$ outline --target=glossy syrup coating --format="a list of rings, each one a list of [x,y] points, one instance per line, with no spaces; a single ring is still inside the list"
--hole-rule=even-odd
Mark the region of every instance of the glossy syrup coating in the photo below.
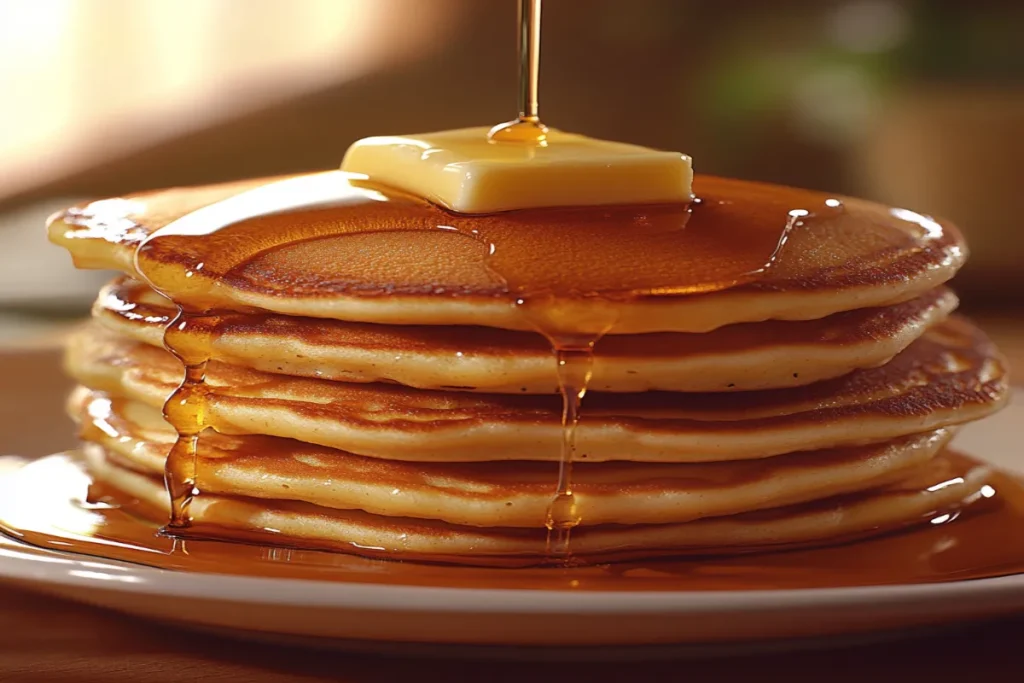
[[[246,307],[231,290],[281,298],[398,297],[484,301],[495,297],[622,298],[667,298],[747,285],[766,290],[813,289],[892,284],[922,275],[922,270],[958,265],[963,259],[964,243],[954,227],[919,214],[810,191],[699,175],[695,182],[696,199],[692,204],[523,210],[485,216],[460,216],[404,194],[371,185],[337,171],[208,188],[169,190],[83,205],[56,216],[51,223],[52,239],[83,256],[91,244],[107,266],[146,270],[147,278],[176,301],[199,307]]]

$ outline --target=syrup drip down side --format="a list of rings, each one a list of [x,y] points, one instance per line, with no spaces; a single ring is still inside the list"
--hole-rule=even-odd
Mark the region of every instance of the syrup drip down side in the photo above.
[[[219,323],[219,317],[209,312],[195,312],[179,304],[177,314],[166,327],[163,338],[164,346],[183,364],[184,372],[181,384],[168,396],[163,409],[164,416],[177,432],[177,438],[166,460],[165,483],[170,500],[169,530],[185,530],[192,524],[189,510],[192,498],[200,492],[197,471],[199,443],[204,430],[208,428],[206,398],[206,373],[211,355],[210,343]]]
[[[615,311],[602,306],[600,299],[586,300],[582,307],[578,301],[573,301],[572,310],[576,315],[565,316],[566,303],[552,303],[534,295],[528,283],[517,283],[515,304],[532,328],[547,339],[555,356],[559,391],[562,398],[562,437],[557,480],[554,496],[546,516],[547,539],[546,552],[550,558],[568,561],[571,555],[571,531],[581,522],[573,490],[573,466],[576,454],[576,435],[583,403],[593,372],[595,344],[615,325]],[[497,145],[548,146],[548,130],[539,117],[539,91],[541,0],[520,0],[519,19],[520,105],[517,119],[494,127],[488,133],[488,141]],[[489,266],[508,286],[509,280],[501,265],[492,261]],[[555,293],[547,293],[548,298],[556,299]]]

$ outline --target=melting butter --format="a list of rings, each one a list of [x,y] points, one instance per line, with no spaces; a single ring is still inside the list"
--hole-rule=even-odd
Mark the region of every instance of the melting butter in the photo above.
[[[682,203],[692,200],[692,160],[686,155],[548,129],[542,141],[501,140],[489,135],[489,128],[479,127],[408,136],[372,137],[357,141],[348,150],[341,165],[342,170],[369,176],[376,182],[408,192],[459,213],[482,214],[518,209],[564,206]]]

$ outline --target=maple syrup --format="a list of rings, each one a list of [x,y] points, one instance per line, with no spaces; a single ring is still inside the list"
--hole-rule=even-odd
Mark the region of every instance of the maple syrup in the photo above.
[[[594,347],[616,322],[615,312],[603,305],[599,292],[569,292],[576,300],[570,303],[558,299],[567,292],[543,292],[538,296],[531,282],[518,282],[501,263],[500,256],[489,261],[489,267],[507,284],[512,285],[517,294],[515,302],[535,330],[547,339],[555,356],[559,390],[563,401],[561,450],[554,496],[546,514],[547,552],[552,560],[566,562],[571,560],[571,532],[582,520],[576,508],[572,479],[573,466],[576,455],[576,433],[584,400],[593,372]],[[517,119],[494,127],[489,134],[490,141],[499,144],[548,145],[547,128],[539,117],[539,88],[541,0],[519,0],[519,115]],[[784,239],[780,238],[758,271],[764,269]],[[745,272],[729,275],[741,278],[750,275]]]
[[[166,327],[164,334],[164,345],[184,366],[184,375],[180,385],[165,401],[163,412],[165,418],[175,429],[178,436],[168,455],[165,468],[165,483],[171,503],[171,514],[168,529],[186,529],[190,524],[189,506],[194,496],[198,494],[196,468],[199,439],[206,426],[206,370],[210,357],[211,338],[217,323],[216,317],[201,313],[192,313],[185,307],[179,305],[177,314]]]
[[[546,145],[548,128],[541,122],[539,115],[539,79],[540,55],[541,0],[518,0],[518,19],[519,101],[519,114],[516,119],[494,127],[489,134],[490,140],[500,143],[516,143]]]

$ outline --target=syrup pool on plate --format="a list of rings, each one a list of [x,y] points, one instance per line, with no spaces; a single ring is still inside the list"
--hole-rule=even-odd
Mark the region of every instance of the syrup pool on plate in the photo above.
[[[255,543],[179,538],[162,534],[153,510],[146,510],[121,495],[94,485],[75,454],[58,454],[0,474],[0,531],[43,549],[125,561],[164,569],[209,573],[386,584],[483,588],[618,591],[753,590],[934,583],[1003,576],[1024,572],[1024,484],[1013,476],[998,473],[983,493],[989,498],[966,508],[962,513],[937,516],[910,530],[815,549],[786,549],[729,556],[638,560],[586,566],[512,568],[451,566],[435,562],[393,562],[341,552],[262,545]],[[967,456],[959,456],[964,467],[974,464]]]

